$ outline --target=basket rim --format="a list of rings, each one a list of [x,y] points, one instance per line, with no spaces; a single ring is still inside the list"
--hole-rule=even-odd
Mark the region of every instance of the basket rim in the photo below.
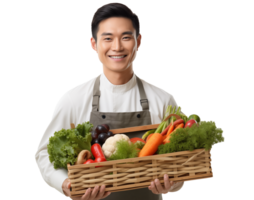
[[[143,161],[148,160],[152,160],[160,157],[171,156],[176,156],[186,154],[194,154],[200,152],[204,150],[204,148],[200,149],[196,149],[192,151],[182,151],[170,153],[164,154],[150,155],[152,156],[139,157],[123,159],[116,160],[110,161],[100,162],[96,163],[84,164],[73,165],[67,164],[67,166],[68,170],[75,169],[79,169],[84,168],[84,169],[97,166],[104,166],[116,164],[128,162]],[[209,149],[208,152],[210,151]]]

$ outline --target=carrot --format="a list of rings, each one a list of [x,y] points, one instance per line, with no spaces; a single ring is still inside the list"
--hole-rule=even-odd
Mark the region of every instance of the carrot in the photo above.
[[[179,128],[183,128],[184,127],[184,123],[182,123],[178,125],[175,129],[175,130]]]
[[[132,138],[129,140],[133,143],[135,143],[139,141],[145,143],[146,143],[143,139],[136,137],[134,138]]]
[[[173,124],[168,130],[168,131],[166,135],[167,136],[171,133],[173,132],[175,126]]]
[[[168,135],[169,131],[168,133],[169,129],[171,129],[170,133],[173,131],[172,128],[175,127],[176,127],[176,125],[183,123],[184,123],[184,120],[182,119],[178,119],[174,122],[169,124],[161,133],[163,135]],[[172,126],[173,123],[173,127]]]
[[[176,130],[177,128],[183,128],[184,127],[184,123],[178,124],[176,125],[176,129],[173,123],[172,127],[170,128],[167,133],[166,136],[170,135],[173,131]],[[175,128],[175,129],[174,128]]]
[[[173,112],[173,113],[168,115],[165,120],[165,117],[162,122],[161,121],[161,125],[160,123],[155,132],[156,133],[161,133],[162,131],[162,130],[166,129],[164,127],[167,122],[166,122],[169,118],[173,116],[177,118],[178,120],[182,120],[179,115],[174,114],[172,114],[176,111],[174,111],[175,107],[172,112]]]
[[[166,139],[167,135],[164,135],[163,138],[163,140]]]
[[[184,120],[182,119],[177,119],[173,124],[176,128],[176,125],[183,123],[184,123]]]
[[[146,140],[146,142],[150,139],[153,134],[153,133],[149,135],[148,136]]]
[[[170,141],[169,140],[171,136],[171,134],[169,135],[163,140],[163,144],[169,143]]]
[[[163,136],[159,133],[154,133],[151,137],[146,143],[140,152],[138,156],[141,157],[152,155],[157,151],[159,145],[161,145],[163,140]]]
[[[171,127],[172,123],[170,123],[161,133],[161,135],[166,135],[167,132],[170,127]]]
[[[163,140],[163,144],[169,143],[170,141],[169,140],[171,136],[171,134],[173,132],[177,129],[179,128],[183,128],[184,127],[184,123],[182,123],[177,126],[176,127],[174,130],[174,131],[172,131],[171,133],[167,134],[167,137]]]

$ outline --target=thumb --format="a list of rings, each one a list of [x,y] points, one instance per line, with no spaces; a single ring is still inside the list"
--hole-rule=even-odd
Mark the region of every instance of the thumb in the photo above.
[[[70,189],[71,185],[71,184],[70,180],[67,184],[67,188]]]

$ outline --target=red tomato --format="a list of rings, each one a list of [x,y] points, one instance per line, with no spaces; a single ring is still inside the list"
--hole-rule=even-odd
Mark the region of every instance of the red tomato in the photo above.
[[[188,121],[187,121],[184,128],[189,127],[190,127],[194,124],[197,124],[196,120],[192,119]]]

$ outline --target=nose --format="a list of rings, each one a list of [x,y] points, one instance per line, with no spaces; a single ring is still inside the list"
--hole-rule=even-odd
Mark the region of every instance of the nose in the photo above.
[[[123,48],[121,41],[118,39],[114,39],[112,44],[112,48],[111,46],[112,50],[116,51],[120,51],[124,49]]]

